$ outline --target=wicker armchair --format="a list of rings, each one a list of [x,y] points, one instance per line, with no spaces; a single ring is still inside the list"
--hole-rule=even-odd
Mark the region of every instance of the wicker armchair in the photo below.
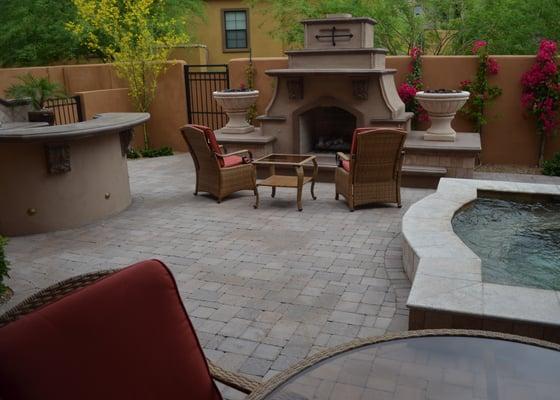
[[[340,195],[344,195],[351,212],[357,206],[372,203],[397,203],[398,207],[402,207],[400,190],[401,182],[401,172],[404,152],[403,147],[406,136],[405,130],[389,128],[358,128],[354,133],[351,151],[349,156],[339,152],[337,155],[338,165],[335,172],[336,197],[337,201]]]
[[[164,264],[151,259],[123,269],[95,272],[68,279],[38,292],[4,314],[0,318],[0,398],[34,398],[64,400],[69,399],[120,398],[152,399],[157,398],[180,398],[196,400],[221,400],[221,395],[214,383],[213,379],[248,395],[259,386],[258,382],[222,369],[205,358],[191,323],[182,304],[173,276]]]
[[[256,167],[249,162],[253,155],[247,150],[242,150],[226,154],[222,154],[222,147],[218,145],[212,130],[206,127],[195,125],[186,125],[181,130],[182,135],[188,146],[196,169],[196,185],[194,194],[197,195],[199,191],[209,193],[217,198],[218,203],[232,193],[243,190],[253,190],[254,194],[258,197],[256,182]],[[248,155],[249,158],[242,157],[243,154]]]

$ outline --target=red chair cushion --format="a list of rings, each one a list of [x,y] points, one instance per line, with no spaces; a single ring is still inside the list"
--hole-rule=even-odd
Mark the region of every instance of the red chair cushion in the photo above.
[[[215,136],[215,134],[211,128],[205,126],[199,125],[191,125],[191,126],[204,132],[206,138],[211,150],[215,153],[220,154],[222,154],[221,149],[219,145]],[[218,161],[220,165],[220,167],[224,167],[225,163],[223,159],[218,157]]]
[[[357,151],[357,135],[366,132],[371,131],[377,129],[373,127],[364,127],[362,128],[356,128],[353,133],[351,148],[350,154],[355,155]]]
[[[0,329],[0,396],[3,400],[22,399],[62,400],[91,399],[198,399],[220,400],[221,396],[212,379],[198,340],[179,296],[175,282],[170,272],[161,262],[153,260],[139,263],[124,269],[38,309]]]
[[[346,160],[341,160],[341,167],[348,172],[350,172],[350,162]]]
[[[244,159],[240,156],[232,155],[233,156],[228,156],[223,158],[224,165],[223,166],[224,168],[236,166],[245,163]]]

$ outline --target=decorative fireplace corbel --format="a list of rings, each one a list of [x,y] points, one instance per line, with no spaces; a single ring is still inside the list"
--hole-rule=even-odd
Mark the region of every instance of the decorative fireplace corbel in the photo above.
[[[362,78],[360,79],[356,79],[352,80],[352,87],[354,99],[355,98],[359,100],[368,100],[368,94],[369,80],[366,78]]]
[[[299,100],[303,99],[304,95],[303,94],[303,78],[300,77],[298,78],[287,79],[288,96],[290,100]]]
[[[55,144],[49,143],[45,145],[45,149],[47,161],[47,168],[49,174],[57,174],[66,173],[71,171],[70,148],[69,144],[63,143],[57,143]]]

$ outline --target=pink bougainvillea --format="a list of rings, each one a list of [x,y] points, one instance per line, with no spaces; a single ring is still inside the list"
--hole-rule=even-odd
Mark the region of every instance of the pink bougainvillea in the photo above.
[[[409,65],[409,73],[406,78],[406,81],[398,87],[398,92],[399,96],[405,105],[408,112],[414,112],[415,120],[421,122],[429,120],[428,114],[415,99],[416,92],[423,89],[422,72],[422,64],[421,60],[422,54],[422,50],[417,47],[413,47],[409,52],[409,56],[411,57],[411,61]]]
[[[555,133],[559,125],[557,113],[560,107],[560,76],[556,59],[557,45],[555,41],[545,39],[541,41],[534,65],[522,75],[521,82],[523,89],[521,99],[522,107],[530,114],[536,118],[538,132],[547,136]]]
[[[499,71],[499,65],[496,60],[492,58],[488,58],[486,67],[487,69],[488,74],[493,75],[497,75]]]
[[[476,131],[481,132],[483,127],[487,122],[485,114],[485,110],[490,103],[496,98],[501,95],[501,90],[499,87],[490,85],[488,79],[488,75],[497,75],[499,72],[499,65],[495,59],[489,56],[488,43],[482,40],[477,40],[473,42],[472,53],[478,56],[478,63],[476,75],[473,80],[464,80],[460,82],[461,89],[470,92],[470,97],[466,105],[461,110],[475,125]]]
[[[406,104],[414,100],[414,98],[417,92],[416,88],[407,82],[403,82],[398,88],[398,93],[402,101]]]
[[[556,133],[560,124],[558,116],[558,112],[560,108],[560,74],[556,58],[558,48],[555,41],[545,39],[540,42],[539,49],[536,56],[536,62],[532,65],[530,69],[523,74],[521,80],[522,89],[521,104],[527,113],[535,118],[537,127],[537,131],[541,136],[541,143],[539,155],[539,163],[542,164],[546,138]]]
[[[487,46],[487,42],[483,40],[475,40],[472,47],[472,53],[474,54],[478,54],[479,50],[486,47]]]

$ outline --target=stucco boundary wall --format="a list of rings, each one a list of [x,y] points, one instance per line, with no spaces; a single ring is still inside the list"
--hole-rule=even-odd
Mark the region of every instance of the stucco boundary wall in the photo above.
[[[521,88],[520,80],[522,75],[534,62],[534,56],[493,56],[501,67],[498,75],[489,77],[490,84],[499,86],[504,92],[488,109],[486,113],[488,124],[483,127],[481,161],[486,164],[505,164],[525,166],[533,166],[538,163],[539,137],[536,133],[534,121],[524,115],[520,102]],[[458,89],[460,81],[474,78],[477,65],[477,56],[423,56],[423,77],[426,88],[443,88]],[[255,71],[255,86],[261,93],[257,105],[258,114],[263,114],[274,92],[274,79],[265,74],[265,70],[287,68],[287,58],[252,58]],[[230,80],[230,87],[237,87],[246,82],[246,71],[249,59],[234,59],[229,62]],[[386,67],[398,69],[395,79],[398,86],[403,82],[409,70],[410,58],[405,56],[388,56]],[[459,115],[454,122],[454,128],[459,132],[471,132],[475,129],[468,120]],[[560,152],[560,135],[548,141],[545,151],[545,157],[550,158],[556,152]],[[422,130],[427,126],[418,126]]]
[[[64,85],[68,94],[81,96],[84,117],[89,120],[96,114],[108,112],[126,112],[135,111],[128,96],[128,91],[125,81],[119,78],[111,64],[86,64],[81,65],[46,66],[41,67],[0,69],[0,97],[5,97],[4,92],[6,88],[17,81],[17,77],[23,74],[30,73],[35,76],[47,77],[52,81]],[[170,146],[177,151],[188,151],[185,144],[179,133],[179,128],[187,123],[184,71],[185,61],[171,61],[165,74],[160,78],[155,99],[150,110],[151,118],[147,125],[152,147]],[[134,146],[140,147],[143,143],[143,128],[135,128]]]

